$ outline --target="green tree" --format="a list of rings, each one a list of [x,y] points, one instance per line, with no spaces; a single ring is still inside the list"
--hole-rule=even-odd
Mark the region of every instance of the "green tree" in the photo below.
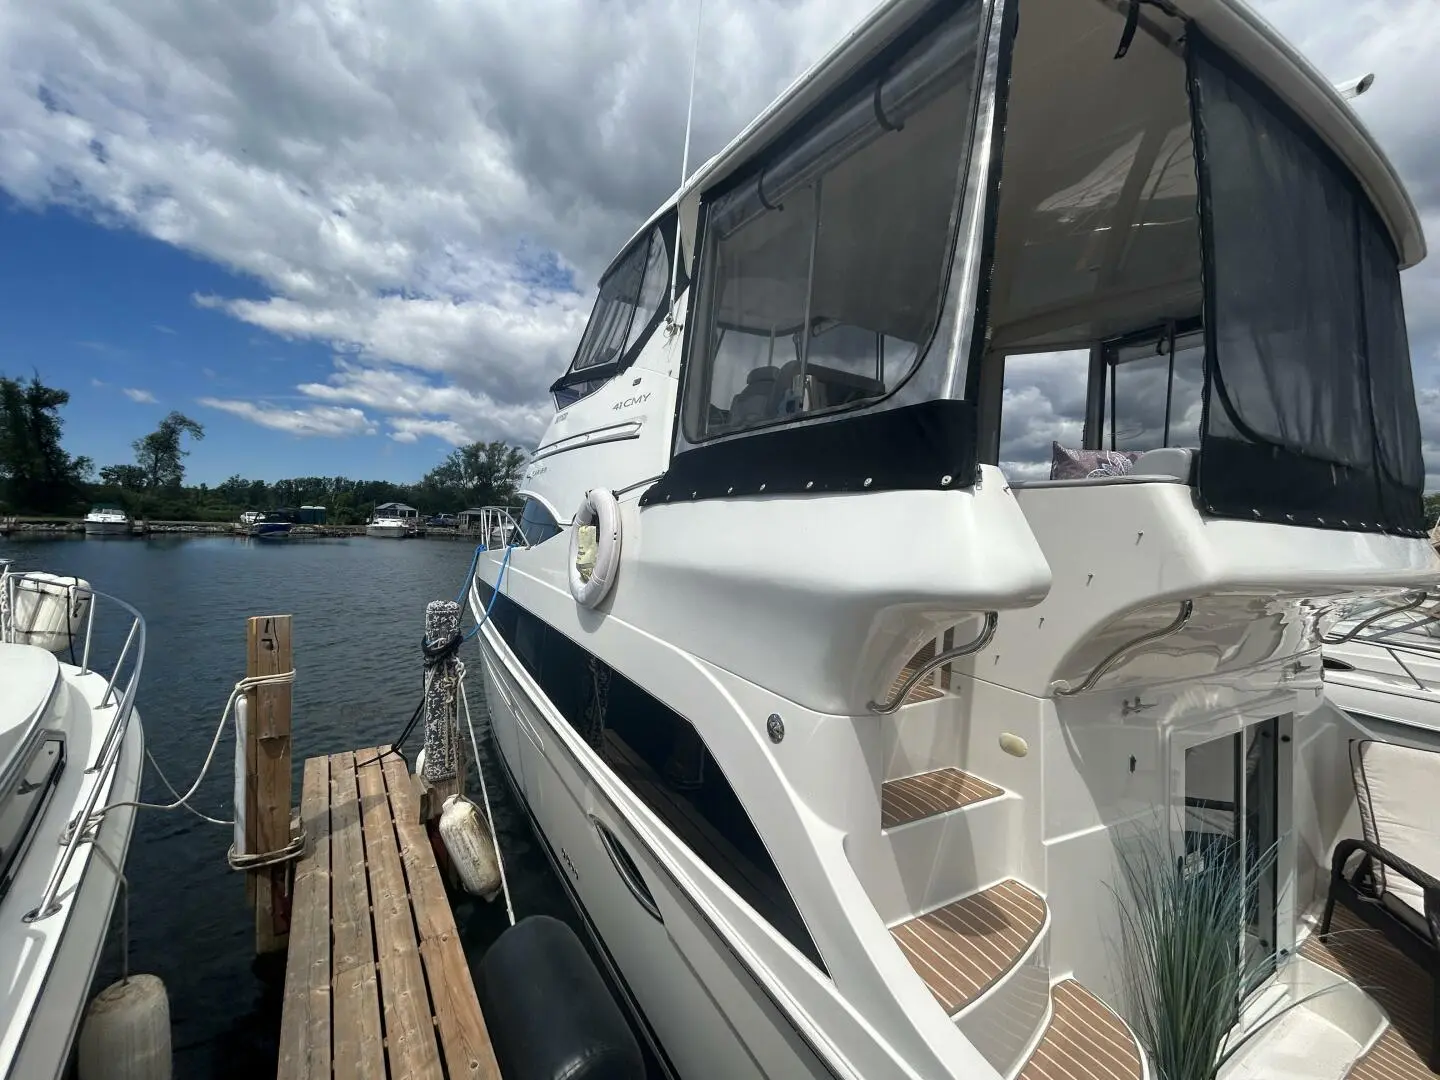
[[[144,473],[147,489],[178,488],[183,481],[184,473],[183,459],[189,452],[181,447],[182,436],[188,434],[194,442],[204,438],[203,426],[177,411],[172,411],[161,423],[157,430],[132,443],[137,459],[137,465]]]
[[[426,474],[419,486],[430,501],[449,504],[449,508],[457,510],[472,506],[506,504],[512,501],[526,458],[522,451],[501,441],[471,443],[454,449],[441,464]]]
[[[71,507],[80,499],[93,466],[89,458],[72,456],[60,445],[63,422],[57,413],[70,399],[67,391],[47,386],[35,375],[27,383],[0,375],[0,486],[5,500],[12,508],[41,512],[58,512]]]
[[[145,485],[146,475],[144,469],[136,465],[124,464],[103,466],[99,471],[99,480],[102,485],[133,491],[141,491]]]

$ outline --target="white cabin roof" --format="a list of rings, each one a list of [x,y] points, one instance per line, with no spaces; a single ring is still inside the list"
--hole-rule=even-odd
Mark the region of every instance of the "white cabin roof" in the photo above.
[[[1242,0],[1177,0],[1175,12],[1193,21],[1208,37],[1255,74],[1306,121],[1353,172],[1387,225],[1404,269],[1424,259],[1426,248],[1420,217],[1396,170],[1341,93],[1292,45]],[[699,167],[676,193],[666,200],[622,247],[622,251],[688,194],[716,186],[757,157],[781,134],[881,50],[934,1],[930,0],[884,0],[828,53],[791,84],[720,152]]]

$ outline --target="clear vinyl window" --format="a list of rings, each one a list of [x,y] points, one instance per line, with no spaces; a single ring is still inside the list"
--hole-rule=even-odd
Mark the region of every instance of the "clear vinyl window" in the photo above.
[[[684,434],[692,442],[871,401],[893,392],[913,371],[939,320],[951,240],[951,222],[970,134],[981,5],[969,2],[892,59],[877,80],[862,86],[763,162],[757,173],[707,205],[695,326],[686,376]]]

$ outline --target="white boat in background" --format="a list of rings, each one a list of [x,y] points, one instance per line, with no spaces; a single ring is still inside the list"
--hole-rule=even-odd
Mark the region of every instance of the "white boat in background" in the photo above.
[[[382,538],[401,539],[408,537],[411,533],[412,527],[410,523],[403,519],[396,517],[387,517],[375,516],[366,526],[366,535],[370,537]]]
[[[397,539],[412,536],[415,532],[419,517],[419,509],[397,502],[389,502],[375,507],[370,521],[366,527],[366,535],[372,537]]]
[[[84,533],[88,536],[130,535],[132,526],[131,519],[123,510],[112,506],[97,506],[89,511],[83,520]]]
[[[1120,5],[1096,1],[889,0],[661,205],[609,265],[572,364],[551,387],[557,408],[522,480],[514,545],[480,552],[470,598],[500,761],[666,1074],[690,1080],[873,1078],[1140,1080],[1156,1075],[1136,1032],[1193,1026],[1125,961],[1145,899],[1127,884],[1131,858],[1154,845],[1153,881],[1237,873],[1235,917],[1207,935],[1218,966],[1238,979],[1233,996],[1207,981],[1185,1001],[1210,1008],[1214,1055],[1252,1035],[1220,1076],[1338,1080],[1394,1034],[1365,973],[1331,960],[1312,929],[1334,880],[1331,860],[1362,827],[1346,757],[1354,724],[1324,700],[1319,612],[1358,594],[1389,604],[1440,581],[1423,516],[1424,467],[1399,275],[1426,253],[1418,215],[1394,170],[1337,91],[1239,0]],[[1000,468],[1001,431],[1027,420],[1014,369],[1042,351],[1086,386],[1082,457],[1127,451],[1126,469],[1013,483]],[[1201,912],[1181,930],[1203,938]]]
[[[1362,722],[1381,721],[1423,731],[1440,745],[1440,595],[1418,594],[1397,611],[1395,605],[1374,599],[1351,606],[1342,621],[1335,625],[1324,647],[1326,698]]]
[[[51,1080],[66,1075],[71,1049],[111,921],[131,834],[134,808],[101,809],[138,797],[143,755],[143,735],[136,700],[145,649],[144,618],[127,603],[93,590],[81,579],[5,571],[0,577],[0,1076],[8,1080]],[[125,646],[101,668],[95,626],[118,618]]]

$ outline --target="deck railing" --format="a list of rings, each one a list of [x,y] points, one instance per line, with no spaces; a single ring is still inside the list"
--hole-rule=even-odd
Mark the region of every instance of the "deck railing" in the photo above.
[[[100,703],[91,707],[98,721],[107,708],[111,711],[98,751],[85,773],[92,780],[81,811],[70,821],[62,842],[63,852],[35,908],[25,916],[27,923],[42,920],[61,910],[58,894],[79,846],[93,839],[92,823],[102,792],[108,791],[135,706],[146,646],[145,618],[129,603],[85,585],[66,585],[42,576],[0,569],[0,641],[13,644],[24,640],[31,628],[17,625],[18,601],[27,591],[54,596],[56,588],[66,590],[66,602],[73,606],[80,597],[90,598],[80,640],[79,675],[90,675],[98,609],[105,607],[101,620],[102,631],[108,619],[130,619],[125,641],[109,675]],[[12,769],[24,769],[27,755],[17,753],[11,760]],[[8,790],[12,779],[9,767],[0,779],[0,791]],[[73,629],[70,643],[72,663],[76,644]]]

